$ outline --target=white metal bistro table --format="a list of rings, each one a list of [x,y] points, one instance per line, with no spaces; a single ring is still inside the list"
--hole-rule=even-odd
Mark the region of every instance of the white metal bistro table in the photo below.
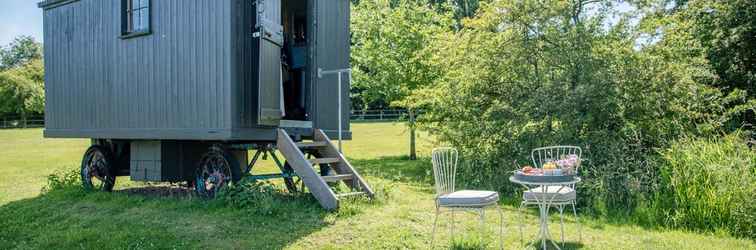
[[[534,196],[538,204],[540,215],[540,227],[536,242],[540,239],[543,249],[546,249],[547,243],[545,242],[550,241],[557,249],[561,249],[558,245],[551,240],[551,236],[548,227],[548,223],[549,209],[553,204],[555,196],[557,197],[556,193],[569,186],[577,183],[581,181],[581,177],[576,177],[569,181],[555,182],[525,181],[516,179],[514,175],[509,178],[510,182],[522,185],[527,190],[535,188],[541,188],[543,193],[547,193],[549,186],[559,186],[560,188],[556,191],[555,195],[545,195],[541,196],[537,195]]]

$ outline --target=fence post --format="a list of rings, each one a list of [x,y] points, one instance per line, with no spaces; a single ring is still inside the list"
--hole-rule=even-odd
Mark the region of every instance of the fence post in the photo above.
[[[410,136],[410,160],[415,160],[417,159],[416,152],[416,148],[415,121],[415,117],[414,110],[410,109],[408,110],[409,116]]]
[[[382,110],[380,110],[380,113],[379,120],[383,120],[384,111]]]

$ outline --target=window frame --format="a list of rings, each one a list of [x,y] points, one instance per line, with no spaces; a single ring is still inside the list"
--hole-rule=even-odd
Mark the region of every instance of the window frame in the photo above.
[[[120,38],[123,39],[149,35],[152,33],[152,0],[121,0],[121,33]],[[147,15],[147,24],[143,29],[137,30],[134,29],[134,13],[146,9]],[[147,1],[147,6],[141,6],[138,8],[133,8],[133,3],[136,1]]]

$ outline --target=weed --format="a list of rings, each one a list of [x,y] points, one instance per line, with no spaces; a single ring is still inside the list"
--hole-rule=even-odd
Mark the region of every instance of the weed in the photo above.
[[[68,189],[76,189],[82,187],[80,175],[78,169],[67,169],[65,170],[59,170],[54,173],[47,176],[47,181],[46,185],[42,189],[42,193],[48,193],[52,191]]]

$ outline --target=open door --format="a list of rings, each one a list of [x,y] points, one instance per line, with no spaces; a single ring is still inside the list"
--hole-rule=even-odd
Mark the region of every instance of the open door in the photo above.
[[[314,70],[330,71],[350,68],[349,59],[350,55],[350,0],[314,0],[316,25],[315,34],[315,57]],[[349,126],[349,117],[351,106],[349,95],[350,84],[348,73],[343,73],[340,87],[337,74],[329,74],[315,77],[313,86],[314,102],[314,109],[313,116],[314,126],[322,130],[331,138],[338,138],[339,121],[342,126],[342,136],[347,139],[351,138]],[[341,111],[338,107],[338,92],[341,87]],[[338,112],[342,113],[342,120],[338,121]]]
[[[258,102],[258,125],[264,125],[277,126],[283,114],[282,93],[281,50],[283,43],[283,32],[281,22],[281,0],[256,0],[256,30],[255,35],[259,53],[257,58]]]

